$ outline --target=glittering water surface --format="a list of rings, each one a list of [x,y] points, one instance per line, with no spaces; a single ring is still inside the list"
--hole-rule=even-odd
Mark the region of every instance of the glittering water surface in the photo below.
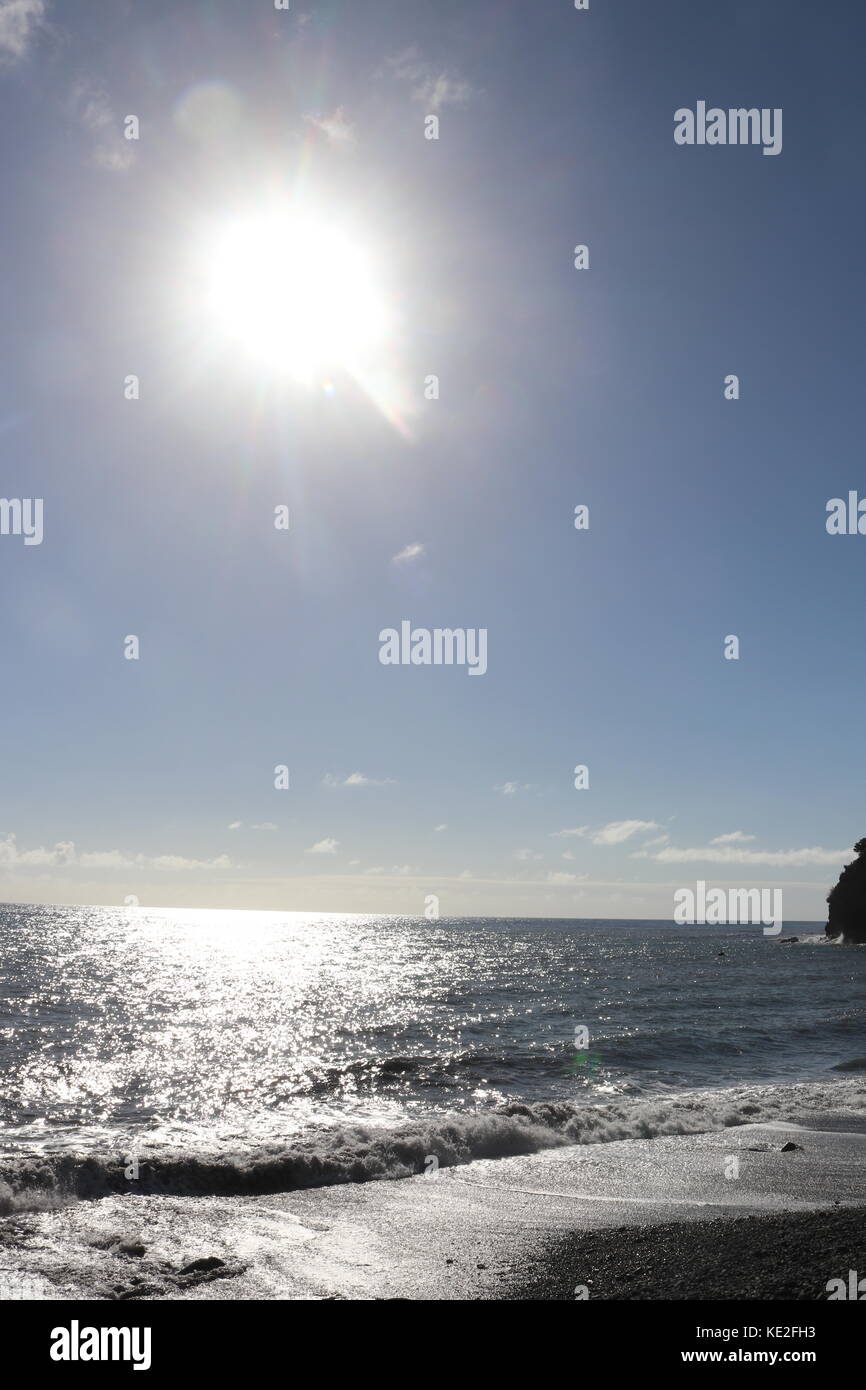
[[[388,917],[11,906],[0,914],[0,1111],[6,1144],[84,1147],[110,1135],[146,1134],[187,1143],[195,1133],[249,1144],[347,1120],[388,1122],[423,1113],[495,1107],[506,1100],[599,1101],[753,1082],[833,1078],[865,1056],[863,993],[866,950],[823,943],[812,926],[800,946],[781,946],[755,928],[676,927],[642,922],[458,920],[436,922]],[[590,1030],[587,1048],[575,1047],[575,1026]]]

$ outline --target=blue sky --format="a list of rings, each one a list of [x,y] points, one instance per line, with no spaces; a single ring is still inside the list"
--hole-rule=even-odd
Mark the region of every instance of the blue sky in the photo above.
[[[826,502],[863,486],[863,195],[862,14],[847,2],[594,0],[580,13],[563,0],[296,4],[286,13],[264,2],[0,0],[0,166],[4,183],[0,307],[2,496],[45,499],[43,544],[0,535],[0,629],[5,657],[0,893],[7,900],[366,911],[421,912],[433,893],[443,914],[670,917],[675,887],[695,882],[783,887],[787,918],[816,920],[848,849],[862,833],[862,536],[828,536]],[[360,240],[389,317],[374,379],[340,363],[302,383],[216,327],[205,309],[207,250],[223,226],[279,198]],[[673,112],[697,104],[783,109],[784,149],[677,147]],[[488,630],[488,669],[381,665],[378,633],[407,619],[417,626]],[[589,245],[590,269],[574,270],[574,245]],[[575,505],[590,506],[590,529],[574,530]],[[740,400],[723,399],[727,374],[740,376]],[[723,659],[726,635],[740,637],[740,660]],[[589,766],[589,789],[574,790],[574,765]],[[290,789],[274,789],[275,766],[290,767]],[[139,376],[140,399],[124,399],[127,374]],[[127,635],[140,638],[140,659],[124,659]],[[290,529],[273,528],[279,504],[290,507]],[[424,399],[427,375],[439,376],[439,399]],[[139,118],[139,139],[123,138],[128,114]],[[439,117],[439,140],[424,139],[429,115]]]

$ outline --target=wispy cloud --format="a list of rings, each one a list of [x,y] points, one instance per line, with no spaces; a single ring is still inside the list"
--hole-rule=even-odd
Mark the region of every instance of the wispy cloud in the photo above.
[[[104,89],[88,81],[80,81],[72,90],[72,107],[82,125],[94,138],[92,158],[98,166],[110,172],[122,173],[130,168],[135,158],[135,141],[127,140],[124,135],[121,121],[117,116]]]
[[[581,827],[565,828],[551,834],[551,838],[582,837],[588,832],[589,826],[579,826]]]
[[[424,544],[416,542],[406,545],[402,550],[392,557],[391,564],[400,564],[408,562],[417,558],[425,554],[426,548]]]
[[[330,787],[355,787],[374,786],[397,785],[396,780],[392,778],[377,779],[356,771],[343,779],[328,772],[323,779],[323,785]]]
[[[501,784],[495,785],[493,789],[504,796],[513,796],[522,791],[527,791],[531,789],[531,784],[521,784],[516,781],[508,781]]]
[[[327,837],[317,842],[304,852],[308,854],[326,854],[331,855],[335,854],[339,845],[339,841],[331,837]]]
[[[357,143],[356,127],[346,119],[344,108],[339,106],[333,114],[324,118],[319,118],[309,115],[305,117],[306,121],[325,135],[330,144],[340,149],[347,150],[353,148]]]
[[[658,823],[652,821],[632,820],[610,822],[592,835],[592,842],[596,845],[611,845],[623,843],[639,832],[658,829]]]
[[[44,0],[0,0],[0,60],[15,61],[22,59],[26,54],[31,41],[43,23],[47,7]]]
[[[760,865],[772,867],[797,867],[809,865],[838,865],[853,856],[853,850],[827,850],[819,847],[781,850],[755,850],[729,844],[687,848],[668,846],[651,853],[645,848],[633,854],[633,858],[647,858],[662,863],[702,863],[752,865]]]
[[[475,93],[470,84],[466,81],[443,71],[437,75],[425,78],[413,93],[413,98],[421,103],[432,112],[436,112],[448,104],[466,104]]]
[[[440,833],[448,829],[447,823],[443,823],[434,827],[434,833]]]
[[[413,46],[386,61],[391,73],[398,80],[412,84],[412,99],[424,105],[429,112],[436,112],[448,104],[465,104],[476,94],[470,83],[451,70],[440,69],[422,58],[418,49]]]
[[[168,870],[217,869],[231,868],[231,861],[224,853],[211,860],[200,860],[174,855],[166,855],[153,857],[145,860],[145,865],[155,868]]]
[[[140,853],[126,853],[116,850],[78,851],[73,841],[60,841],[50,848],[42,846],[31,849],[19,848],[15,834],[7,834],[6,838],[0,841],[0,869],[7,871],[32,868],[57,869],[83,868],[88,869],[140,869],[177,870],[224,869],[231,867],[231,861],[224,853],[210,859],[199,859],[173,854],[150,856]]]
[[[756,837],[737,830],[713,838],[710,842],[711,845],[720,845],[753,841]]]

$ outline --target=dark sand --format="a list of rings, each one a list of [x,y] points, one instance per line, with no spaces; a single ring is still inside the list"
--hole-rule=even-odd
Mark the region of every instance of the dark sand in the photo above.
[[[835,1277],[847,1280],[850,1267],[866,1275],[866,1207],[807,1213],[786,1213],[663,1225],[647,1228],[628,1226],[565,1235],[545,1242],[521,1287],[503,1290],[503,1299],[575,1301],[577,1285],[585,1287],[591,1300],[828,1300],[827,1282]]]
[[[590,1300],[827,1300],[827,1282],[866,1268],[866,1133],[852,1130],[858,1116],[824,1117],[821,1130],[775,1124],[743,1125],[706,1134],[661,1136],[571,1147],[445,1169],[432,1181],[422,1176],[255,1196],[111,1195],[50,1211],[20,1212],[0,1223],[0,1280],[12,1298],[122,1300],[574,1300],[576,1285],[587,1285]],[[728,1178],[734,1157],[740,1166],[737,1178]]]

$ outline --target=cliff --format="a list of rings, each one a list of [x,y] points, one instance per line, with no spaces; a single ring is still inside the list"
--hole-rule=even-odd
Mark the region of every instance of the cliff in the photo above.
[[[866,839],[860,839],[853,848],[858,857],[843,869],[838,882],[828,895],[829,912],[826,932],[829,937],[840,937],[849,942],[866,943]]]

